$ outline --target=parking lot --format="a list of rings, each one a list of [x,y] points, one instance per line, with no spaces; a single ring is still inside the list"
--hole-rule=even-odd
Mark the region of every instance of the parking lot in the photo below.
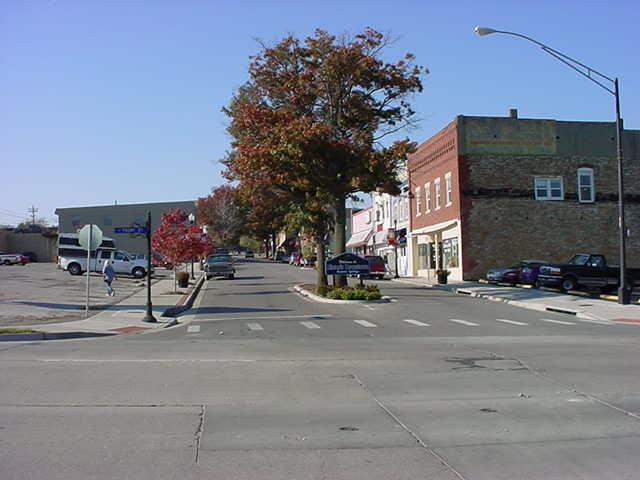
[[[55,263],[31,263],[26,265],[0,265],[0,326],[15,326],[44,324],[85,318],[86,284],[86,276],[73,276],[57,268]],[[92,273],[90,280],[90,316],[120,301],[138,291],[146,285],[144,280],[138,280],[128,276],[118,276],[113,284],[116,293],[114,297],[105,296],[105,288],[101,273]],[[154,272],[154,282],[174,273],[161,269]]]

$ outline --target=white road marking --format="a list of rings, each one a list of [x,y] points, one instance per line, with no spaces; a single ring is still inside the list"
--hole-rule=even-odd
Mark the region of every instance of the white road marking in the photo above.
[[[373,328],[379,326],[371,322],[369,322],[365,320],[354,320],[354,323],[358,324],[364,327]]]
[[[542,321],[559,324],[566,325],[576,325],[576,323],[569,322],[556,320],[550,319],[541,319]]]
[[[235,317],[213,318],[204,319],[202,318],[198,318],[198,322],[207,321],[221,321],[240,320],[244,321],[251,320],[272,320],[284,319],[303,318],[329,318],[334,316],[330,314],[324,315],[301,315],[279,316],[271,316],[249,317]]]
[[[524,326],[528,325],[528,323],[520,322],[507,319],[496,319],[496,321],[500,322],[507,323],[515,325]]]
[[[299,323],[309,329],[320,329],[321,327],[315,323],[310,321],[303,321]]]
[[[264,330],[262,326],[258,323],[248,323],[247,326],[250,330],[255,331],[259,331]]]
[[[464,325],[469,326],[478,326],[478,324],[469,321],[458,319],[449,319],[449,321]]]
[[[404,319],[403,321],[413,325],[422,327],[426,327],[430,326],[430,324],[422,322],[412,319]]]
[[[200,325],[189,325],[187,328],[187,333],[199,333],[200,331]]]
[[[605,325],[610,325],[614,326],[619,324],[610,321],[604,320],[598,320],[581,318],[576,321],[583,322],[596,324]]]

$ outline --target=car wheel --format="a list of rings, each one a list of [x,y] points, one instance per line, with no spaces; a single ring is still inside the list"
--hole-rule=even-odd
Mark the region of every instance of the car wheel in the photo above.
[[[210,280],[212,278],[211,275],[206,275],[206,280]]]
[[[543,286],[540,280],[536,280],[533,285],[534,288],[539,289]]]
[[[562,292],[566,292],[570,290],[574,290],[575,289],[577,285],[575,279],[571,277],[565,277],[562,281],[561,286],[561,290]]]
[[[230,274],[228,278],[230,279],[234,279],[235,278],[234,274]]]
[[[132,274],[134,278],[140,279],[144,277],[146,273],[144,268],[140,267],[136,267],[132,270]]]
[[[74,263],[68,266],[68,272],[72,275],[80,275],[82,272],[81,266],[79,264],[75,263]]]
[[[5,260],[4,263],[4,265],[9,265],[11,264],[10,260]]]

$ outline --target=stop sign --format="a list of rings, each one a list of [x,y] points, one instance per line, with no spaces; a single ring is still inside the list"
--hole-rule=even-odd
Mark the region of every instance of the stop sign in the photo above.
[[[78,239],[80,245],[84,248],[88,250],[96,250],[101,244],[103,239],[103,235],[101,229],[96,225],[87,224],[80,230]],[[91,245],[89,245],[90,229],[91,231]]]

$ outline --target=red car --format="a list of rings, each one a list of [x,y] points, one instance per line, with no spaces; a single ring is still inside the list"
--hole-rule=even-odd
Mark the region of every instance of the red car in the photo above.
[[[376,255],[366,255],[364,256],[369,262],[370,274],[365,277],[372,278],[376,278],[380,280],[384,279],[386,274],[386,263],[384,258],[380,256]]]

